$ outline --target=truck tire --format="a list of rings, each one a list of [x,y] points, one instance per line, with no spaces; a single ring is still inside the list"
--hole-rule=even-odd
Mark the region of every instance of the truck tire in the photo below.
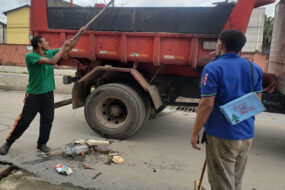
[[[131,88],[137,92],[139,94],[143,101],[145,105],[145,118],[143,124],[146,123],[148,122],[146,121],[149,121],[151,115],[152,107],[151,100],[147,92],[145,91],[141,88],[134,84],[129,84],[122,82],[121,84],[125,85]]]
[[[125,84],[127,86],[128,86],[133,89],[137,92],[138,92],[143,101],[145,105],[145,117],[144,122],[145,124],[148,120],[149,121],[151,113],[152,107],[151,101],[149,96],[147,92],[137,86],[138,85],[132,84],[128,84],[122,83]]]
[[[107,138],[124,139],[132,135],[137,131],[138,131],[146,117],[145,115],[146,113],[145,105],[142,98],[135,90],[128,86],[123,84],[116,83],[112,83],[101,86],[93,91],[88,97],[86,101],[84,111],[86,120],[89,126],[97,133]]]

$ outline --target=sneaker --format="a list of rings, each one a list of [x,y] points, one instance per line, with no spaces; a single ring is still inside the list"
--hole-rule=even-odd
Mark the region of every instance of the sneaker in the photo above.
[[[6,155],[8,152],[11,146],[12,145],[6,142],[1,146],[0,151],[0,155]]]
[[[50,148],[45,145],[47,144],[38,144],[37,149],[45,153],[48,153],[51,149]]]

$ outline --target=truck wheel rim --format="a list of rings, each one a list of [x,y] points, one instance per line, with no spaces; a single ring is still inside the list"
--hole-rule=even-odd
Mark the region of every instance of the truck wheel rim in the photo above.
[[[115,98],[108,97],[103,99],[96,104],[96,108],[95,111],[96,117],[100,123],[104,126],[108,128],[118,128],[122,127],[127,120],[128,118],[128,110],[126,105],[123,101],[116,98]]]

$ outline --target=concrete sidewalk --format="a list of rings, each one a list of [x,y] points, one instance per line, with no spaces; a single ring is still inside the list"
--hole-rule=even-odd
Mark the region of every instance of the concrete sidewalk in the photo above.
[[[0,89],[12,90],[16,90],[25,91],[26,87],[28,83],[28,72],[26,67],[10,66],[0,66]],[[55,92],[58,93],[64,93],[68,94],[72,92],[72,88],[73,84],[68,85],[64,85],[63,82],[63,76],[66,75],[75,76],[76,69],[56,69],[54,70],[55,76],[55,82],[56,88]]]

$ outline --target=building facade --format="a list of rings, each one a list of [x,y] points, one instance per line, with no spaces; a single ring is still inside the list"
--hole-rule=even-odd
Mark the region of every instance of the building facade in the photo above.
[[[7,28],[6,32],[7,36],[7,44],[29,44],[29,33],[30,7],[29,5],[25,5],[12,10],[10,10],[3,13],[7,16]]]
[[[255,9],[254,9],[250,18],[250,19],[246,33],[247,42],[243,49],[242,50],[242,56],[252,61],[260,66],[264,72],[268,72],[268,56],[262,52],[263,36],[264,27],[265,21],[265,8],[257,8]]]
[[[265,20],[265,8],[256,8],[258,9],[254,9],[250,18],[250,19],[246,33],[247,42],[244,48],[243,47],[243,52],[251,52],[249,53],[256,52],[262,52],[263,35]]]

